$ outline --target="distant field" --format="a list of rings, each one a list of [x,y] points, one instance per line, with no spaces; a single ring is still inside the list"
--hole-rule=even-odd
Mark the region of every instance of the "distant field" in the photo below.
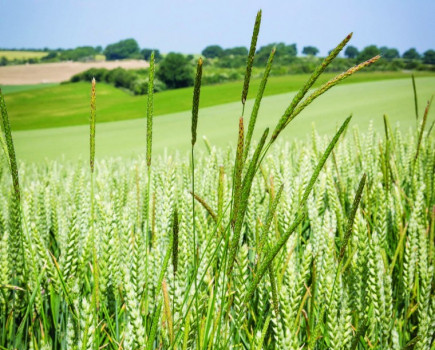
[[[0,57],[5,57],[9,60],[19,59],[40,58],[41,58],[47,55],[49,53],[42,51],[10,51],[0,50]]]
[[[119,61],[78,62],[62,62],[38,64],[15,65],[0,67],[0,85],[22,85],[48,83],[57,83],[69,80],[74,75],[90,68],[102,68],[113,69],[117,67],[121,67],[127,69],[147,68],[149,65],[145,60],[121,60]]]
[[[13,129],[19,130],[88,124],[90,84],[82,83],[62,85],[36,90],[14,93],[6,93],[6,100]],[[146,96],[132,96],[112,86],[105,84],[97,84],[97,99],[98,121],[103,122],[142,118],[145,114]],[[162,115],[190,110],[192,101],[192,87],[161,92],[155,95],[155,115]],[[206,86],[202,87],[200,107],[204,108],[240,100],[242,82],[236,82]],[[289,76],[270,77],[264,96],[280,94],[294,91],[301,87],[309,75],[293,75]],[[403,78],[408,78],[407,83],[411,87],[409,74],[401,73],[389,73],[371,72],[357,74],[344,82],[344,84],[361,82]],[[260,79],[253,79],[248,98],[254,98],[260,83]],[[326,74],[319,80],[318,85],[330,78],[335,74]],[[417,73],[416,77],[431,76],[435,78],[435,74]]]
[[[402,128],[415,127],[415,119],[412,87],[409,79],[400,79],[344,85],[338,86],[319,98],[289,125],[284,134],[283,139],[305,138],[309,134],[314,123],[319,134],[331,134],[346,117],[353,113],[352,127],[358,125],[361,131],[366,131],[370,120],[373,120],[376,129],[383,132],[383,114],[387,113],[393,126],[399,121]],[[129,115],[136,107],[135,114],[142,119],[105,123],[99,123],[111,109],[103,106],[115,98],[115,104],[123,99],[119,95],[114,95],[106,88],[100,88],[97,102],[96,153],[98,157],[115,156],[126,156],[145,153],[146,143],[145,97],[134,103],[119,105],[117,113]],[[58,159],[62,157],[73,160],[82,157],[86,158],[89,151],[89,125],[14,132],[14,137],[18,158],[23,160],[40,161],[46,159]],[[236,142],[238,118],[241,112],[240,101],[207,108],[202,108],[199,113],[198,146],[203,149],[202,135],[206,135],[212,145],[225,146]],[[190,146],[191,111],[164,115],[154,119],[153,154],[163,154],[164,150],[187,152]],[[290,102],[295,93],[285,93],[264,98],[260,111],[257,130],[262,130],[267,126],[273,127]],[[424,110],[425,103],[435,91],[435,77],[417,78],[417,87],[419,94],[420,111]],[[80,98],[85,106],[80,108],[81,114],[80,121],[84,123],[88,121],[89,110],[88,93],[87,89],[76,96],[76,104]],[[35,102],[35,110],[39,109],[40,103],[52,113],[55,107],[67,113],[68,107],[60,108],[62,103],[67,104],[68,100],[63,100],[51,107],[46,101]],[[252,106],[252,100],[247,102],[246,115],[248,120]],[[156,98],[155,107],[160,111],[162,101]],[[14,116],[16,104],[9,107],[10,115]],[[431,110],[428,124],[434,120],[434,111]],[[17,119],[12,123],[16,131]],[[29,109],[28,115],[33,115]]]
[[[0,85],[0,89],[2,90],[3,94],[8,94],[18,92],[33,90],[46,88],[48,87],[52,87],[58,85],[58,83],[47,83],[45,84],[40,84],[20,85]]]

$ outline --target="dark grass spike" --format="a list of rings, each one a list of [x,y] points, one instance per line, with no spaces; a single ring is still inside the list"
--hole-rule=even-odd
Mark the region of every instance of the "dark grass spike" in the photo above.
[[[354,221],[357,210],[362,197],[364,187],[366,182],[366,178],[367,178],[366,174],[364,173],[360,181],[352,206],[351,212],[348,221],[347,228],[345,233],[340,251],[339,258],[339,263],[340,263],[345,253],[348,242],[352,234]]]
[[[277,125],[272,135],[272,140],[275,140],[286,124],[288,119],[292,114],[294,110],[298,104],[303,98],[307,92],[316,81],[326,68],[341,51],[351,38],[354,33],[349,33],[346,37],[336,48],[331,51],[329,55],[325,58],[321,65],[317,67],[303,87],[301,88],[293,99],[291,103],[282,116]]]
[[[244,165],[243,157],[244,141],[244,121],[243,116],[239,118],[238,140],[236,153],[236,157],[234,169],[234,187],[233,191],[234,193],[234,202],[232,214],[232,222],[233,228],[237,217],[241,198],[242,174],[243,169]]]
[[[284,129],[297,115],[317,98],[333,87],[339,83],[343,80],[349,77],[358,71],[375,62],[381,58],[380,54],[347,70],[346,72],[342,73],[330,80],[315,91],[300,104],[293,112],[289,117],[286,122],[283,128]]]
[[[191,161],[190,165],[192,186],[191,194],[195,194],[195,169],[194,146],[196,142],[197,136],[197,129],[199,108],[200,94],[201,83],[202,73],[202,58],[198,58],[197,69],[194,85],[192,108],[191,137]],[[195,199],[192,195],[192,216],[193,246],[192,252],[193,256],[193,261],[194,271],[196,271],[198,264],[198,249],[196,233],[195,214]],[[199,316],[198,312],[199,308],[197,290],[198,290],[197,275],[194,276],[195,296],[196,321],[196,325],[200,324],[199,323]],[[198,340],[200,336],[198,327],[196,327],[197,335]]]
[[[269,129],[267,128],[264,132],[262,137],[258,144],[254,154],[251,160],[247,171],[245,177],[243,181],[240,202],[240,208],[235,221],[234,226],[234,230],[233,239],[230,246],[230,255],[229,255],[227,275],[230,276],[233,268],[238,248],[242,225],[247,206],[253,179],[255,175],[260,157],[261,152],[264,146],[266,139],[268,135]]]
[[[147,151],[146,153],[147,165],[149,168],[151,164],[152,144],[152,136],[153,114],[153,104],[154,82],[155,63],[154,54],[154,50],[151,55],[150,61],[149,76],[148,88],[147,101]]]
[[[252,36],[250,48],[248,55],[246,67],[246,71],[245,75],[244,82],[241,99],[243,105],[243,112],[244,108],[248,93],[253,64],[256,48],[257,41],[260,27],[262,11],[260,9],[257,13]]]
[[[192,146],[194,146],[196,142],[197,136],[197,130],[198,116],[200,96],[200,92],[202,75],[202,66],[203,62],[202,58],[199,58],[198,60],[194,86],[193,100],[192,109],[192,124],[191,128],[192,138]]]
[[[260,106],[266,86],[269,75],[272,65],[276,50],[274,47],[271,52],[260,84],[254,104],[250,119],[246,136],[245,143],[243,159],[245,161],[248,155],[253,133],[255,126]]]
[[[95,151],[95,134],[96,112],[96,82],[95,78],[92,79],[91,98],[91,104],[90,125],[90,165],[91,173],[95,172],[94,171]]]
[[[418,102],[416,86],[414,74],[411,75],[412,80],[413,92],[414,100],[415,112],[416,120],[418,120],[418,114],[419,116],[418,109]]]

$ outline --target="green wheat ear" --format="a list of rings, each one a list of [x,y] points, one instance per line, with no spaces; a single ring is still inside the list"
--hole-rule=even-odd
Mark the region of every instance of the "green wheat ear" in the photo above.
[[[248,93],[250,80],[252,69],[256,47],[259,31],[260,28],[262,11],[260,9],[257,14],[251,41],[250,49],[248,55],[246,70],[243,87],[241,99],[243,106],[243,110],[245,105],[245,104]]]
[[[198,115],[199,107],[200,93],[202,74],[202,68],[203,62],[202,57],[198,59],[195,81],[194,86],[193,100],[192,111],[192,123],[191,127],[192,139],[192,146],[194,146],[196,142],[197,136],[197,131]]]
[[[2,127],[4,134],[5,139],[8,153],[7,153],[10,165],[12,179],[14,191],[15,196],[17,201],[20,202],[21,195],[20,194],[20,188],[19,181],[18,168],[15,151],[11,131],[9,119],[7,110],[3,94],[0,88],[0,106],[2,123]]]
[[[155,67],[154,50],[151,55],[150,61],[149,76],[148,88],[147,101],[147,151],[146,153],[147,165],[149,168],[151,164],[152,144],[152,138],[153,108],[153,104],[154,82],[154,75]]]
[[[96,112],[96,82],[95,78],[92,79],[91,98],[91,106],[90,127],[90,166],[92,174],[94,172],[95,150],[95,134]]]

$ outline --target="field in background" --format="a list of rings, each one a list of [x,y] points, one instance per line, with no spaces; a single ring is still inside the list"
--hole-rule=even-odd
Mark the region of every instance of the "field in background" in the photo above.
[[[45,84],[38,84],[18,85],[0,85],[0,89],[1,89],[3,94],[7,94],[26,91],[33,90],[41,89],[58,85],[58,83],[47,83]]]
[[[41,58],[47,55],[48,53],[49,52],[39,51],[25,51],[5,50],[0,50],[0,57],[5,57],[9,60],[20,59]]]
[[[90,89],[90,84],[82,83],[74,83],[36,90],[17,93],[6,93],[6,99],[13,130],[20,130],[88,124]],[[104,84],[97,84],[97,110],[99,123],[104,122],[143,118],[145,113],[146,96],[132,96],[117,88]],[[155,116],[191,110],[192,101],[192,87],[165,91],[155,94],[154,110]],[[202,87],[200,107],[211,107],[226,103],[240,101],[242,83],[238,81],[229,83],[206,86]],[[264,96],[286,93],[299,89],[308,78],[308,74],[270,77]],[[406,87],[407,93],[412,94],[410,74],[397,72],[391,73],[375,72],[360,73],[344,81],[344,83],[371,82],[380,80],[406,78],[403,83]],[[252,79],[248,98],[254,98],[261,79]],[[318,85],[333,77],[334,73],[323,74],[318,81]],[[424,72],[417,72],[415,77],[431,76],[435,78],[435,74]],[[392,89],[388,93],[396,97],[396,92]],[[361,95],[365,96],[366,92],[362,90]],[[380,91],[382,95],[388,92]]]
[[[374,121],[374,127],[382,132],[383,124],[382,117],[384,113],[388,114],[393,127],[398,121],[403,129],[416,125],[411,82],[409,78],[374,82],[365,82],[336,87],[321,97],[298,117],[285,132],[282,139],[289,140],[306,137],[310,132],[314,122],[319,134],[332,134],[346,117],[353,113],[351,127],[358,125],[360,130],[366,132],[370,120]],[[145,113],[146,98],[133,98],[112,87],[99,85],[97,92],[97,128],[96,153],[97,157],[113,156],[127,156],[145,153],[146,127],[145,119],[139,119],[108,123],[99,123],[109,116],[144,117]],[[89,143],[89,125],[14,132],[14,138],[18,159],[34,161],[61,158],[63,154],[66,160],[74,160],[81,157],[87,158]],[[240,94],[240,82],[234,92],[229,87],[221,90],[238,101],[199,110],[198,138],[206,135],[212,145],[222,146],[235,145],[238,119],[241,113]],[[154,119],[153,154],[163,154],[164,150],[187,152],[190,146],[190,137],[191,113],[187,111],[163,116]],[[58,120],[63,112],[66,118],[71,118],[71,110],[78,108],[79,112],[73,115],[82,123],[88,123],[89,111],[89,87],[84,84],[78,84],[81,90],[62,99],[62,94],[56,95],[51,101],[34,99],[34,113],[30,113],[31,108],[27,106],[30,123],[33,116],[45,110],[51,113],[57,110],[59,114]],[[273,126],[289,104],[294,93],[286,93],[263,98],[256,129],[261,131],[267,126]],[[435,91],[435,77],[416,78],[420,111],[424,110],[425,103]],[[24,97],[20,94],[11,94],[7,102],[14,130],[19,124],[16,115],[19,104],[10,97],[19,96],[22,102]],[[224,100],[226,95],[221,96],[211,88],[219,89],[219,86],[203,87],[201,104],[203,108],[210,102],[210,94],[220,101]],[[164,93],[155,95],[155,111],[162,111],[164,107],[171,104],[171,99],[163,100]],[[191,106],[191,89],[170,91],[166,93],[180,92],[190,96],[186,103],[186,110]],[[280,90],[272,82],[279,77],[271,80],[268,93]],[[251,87],[251,98],[257,89],[258,82],[252,82]],[[247,104],[245,115],[249,116],[252,106],[252,99]],[[47,92],[62,88],[71,88],[72,85],[46,89]],[[31,96],[44,90],[28,92]],[[132,103],[121,102],[128,97]],[[70,101],[73,97],[75,105],[71,106]],[[362,79],[362,74],[352,79]],[[431,113],[428,120],[434,120]],[[199,141],[198,146],[203,147],[203,143]]]
[[[133,69],[146,68],[150,65],[146,61],[142,60],[122,60],[118,61],[81,62],[63,62],[36,64],[4,66],[0,68],[0,84],[5,85],[21,85],[30,84],[53,83],[57,83],[69,80],[74,75],[91,68],[100,68],[113,69],[119,67],[127,69]]]

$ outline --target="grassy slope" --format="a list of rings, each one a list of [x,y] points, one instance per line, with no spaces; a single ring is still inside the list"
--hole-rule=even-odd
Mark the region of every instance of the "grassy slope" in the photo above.
[[[11,120],[13,130],[20,130],[88,124],[90,89],[90,84],[81,83],[63,85],[37,90],[6,94],[6,100]],[[99,122],[115,121],[140,118],[144,116],[146,100],[146,96],[132,96],[121,90],[105,84],[97,84],[98,118]],[[192,101],[192,87],[161,92],[155,95],[155,115],[162,115],[190,110]],[[208,86],[204,86],[201,92],[201,107],[209,107],[240,100],[242,82],[237,81],[229,83]],[[307,79],[308,75],[294,75],[292,76],[279,76],[270,78],[265,94],[267,96],[294,91],[300,88]],[[371,72],[358,74],[343,83],[350,83],[408,77],[410,74],[400,73]],[[254,79],[251,85],[249,98],[254,97],[260,83],[260,79]],[[326,74],[319,80],[318,84],[322,83],[331,78],[335,74]],[[418,76],[427,75],[431,73],[417,73]]]
[[[375,81],[336,87],[317,100],[290,124],[283,136],[284,139],[290,140],[295,137],[305,137],[310,131],[314,121],[319,134],[330,133],[352,112],[354,116],[352,125],[358,124],[361,130],[366,131],[369,120],[373,120],[377,129],[382,129],[382,115],[387,112],[392,123],[400,122],[402,127],[407,128],[415,125],[412,87],[409,79]],[[46,157],[50,159],[59,158],[62,154],[68,159],[87,158],[89,138],[89,127],[84,125],[68,127],[15,132],[14,137],[19,159],[40,161]],[[145,152],[146,119],[137,119],[118,122],[97,124],[96,156],[123,156]],[[235,143],[238,120],[241,112],[241,102],[234,102],[200,110],[198,136],[206,135],[213,145],[224,146]],[[154,154],[162,154],[166,148],[170,151],[178,150],[184,153],[190,148],[190,111],[161,116],[155,119],[153,147]],[[266,97],[263,101],[256,129],[262,130],[267,126],[274,126],[277,120],[288,105],[294,92]],[[435,92],[435,77],[423,77],[417,79],[417,87],[419,94],[420,111],[422,112],[427,99]],[[101,120],[104,112],[104,93],[100,90],[97,105],[97,120]],[[88,103],[85,104],[82,119],[88,119]],[[145,99],[141,99],[138,114],[143,114]],[[247,120],[252,106],[252,101],[248,101],[246,113]],[[160,100],[156,99],[156,109],[162,108]],[[435,118],[431,112],[428,124]],[[199,141],[198,146],[203,148],[203,144]],[[85,99],[82,103],[89,101]]]
[[[0,57],[5,57],[9,60],[18,59],[39,58],[46,56],[48,54],[47,52],[39,51],[16,51],[0,50]]]
[[[41,89],[49,87],[51,87],[59,85],[58,83],[44,83],[42,84],[21,85],[0,85],[1,91],[2,89],[3,94],[9,94],[19,92]]]

